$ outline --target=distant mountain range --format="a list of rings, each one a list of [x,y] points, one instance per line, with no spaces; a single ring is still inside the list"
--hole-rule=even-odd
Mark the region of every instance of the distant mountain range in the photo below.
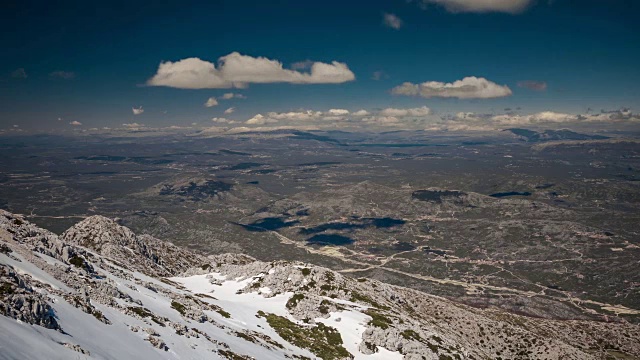
[[[610,137],[599,135],[591,135],[578,133],[567,129],[553,130],[545,130],[541,132],[519,128],[511,128],[504,131],[509,131],[528,142],[538,142],[562,140],[600,140],[607,139]]]
[[[145,235],[137,235],[113,220],[100,216],[86,218],[59,236],[26,221],[24,217],[0,210],[0,359],[11,359],[366,359],[627,359],[640,357],[640,327],[626,322],[564,321],[525,317],[493,309],[477,309],[424,293],[364,278],[349,278],[325,268],[303,263],[261,262],[242,254],[206,256]]]

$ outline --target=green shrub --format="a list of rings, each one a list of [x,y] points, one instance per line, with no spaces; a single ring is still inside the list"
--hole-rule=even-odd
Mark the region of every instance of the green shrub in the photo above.
[[[269,314],[259,311],[257,317],[264,317],[272,328],[286,341],[295,346],[307,349],[320,358],[324,360],[330,360],[348,358],[353,358],[353,355],[348,352],[343,346],[343,342],[340,334],[337,329],[325,325],[321,323],[314,327],[302,326],[294,323],[284,317],[273,314]]]
[[[84,260],[80,257],[76,255],[73,256],[73,257],[69,259],[69,263],[75,266],[75,267],[82,268],[84,267]]]
[[[306,297],[302,294],[295,294],[287,301],[286,306],[288,309],[292,309],[295,308],[300,301]]]

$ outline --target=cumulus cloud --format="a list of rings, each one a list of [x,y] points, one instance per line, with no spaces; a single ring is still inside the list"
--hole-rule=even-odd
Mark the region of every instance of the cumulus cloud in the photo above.
[[[144,111],[144,110],[141,105],[139,108],[132,107],[132,111],[134,115],[139,115],[145,112]]]
[[[263,125],[269,123],[273,123],[277,122],[277,120],[269,117],[266,117],[261,114],[256,114],[255,116],[247,120],[245,123],[249,125]]]
[[[547,89],[547,83],[543,81],[539,81],[528,80],[524,81],[521,81],[517,83],[518,87],[536,91],[543,91]]]
[[[329,115],[338,116],[348,115],[350,113],[349,110],[343,109],[332,109],[328,110]]]
[[[19,68],[11,72],[11,77],[16,78],[23,79],[28,77],[26,72],[24,68]]]
[[[309,125],[305,126],[271,126],[249,127],[237,127],[226,130],[226,134],[233,134],[251,132],[278,131],[276,130],[302,130],[306,131],[313,130],[319,130],[320,128],[316,126]]]
[[[77,121],[74,120],[74,121],[69,122],[70,125],[75,126],[81,126],[82,124],[81,122]]]
[[[65,71],[57,70],[59,71],[54,71],[49,74],[49,77],[53,79],[63,79],[67,80],[75,78],[75,73],[70,71]]]
[[[379,115],[383,116],[398,117],[407,117],[409,116],[418,117],[430,115],[431,111],[428,107],[424,106],[417,108],[400,109],[394,108],[387,108],[380,111]]]
[[[135,122],[133,123],[126,123],[122,124],[125,128],[134,129],[140,128],[145,126],[143,125],[145,124],[140,124]]]
[[[160,64],[155,75],[147,81],[147,85],[154,86],[162,86],[186,89],[222,88],[243,87],[251,83],[279,83],[277,82],[300,84],[342,83],[354,80],[355,76],[345,63],[334,61],[330,63],[312,62],[308,72],[304,72],[284,68],[281,62],[263,57],[254,57],[234,52],[218,59],[217,65],[198,58],[188,58],[175,62],[167,61]]]
[[[188,58],[174,62],[169,61],[161,62],[155,75],[147,81],[147,85],[154,86],[162,86],[187,89],[224,88],[233,87],[233,84],[223,79],[213,63],[196,58]]]
[[[461,112],[452,117],[445,119],[452,123],[477,124],[493,125],[495,127],[515,126],[538,125],[543,125],[548,126],[554,124],[582,124],[602,122],[612,123],[631,122],[640,122],[640,117],[627,109],[610,111],[602,111],[601,113],[573,114],[551,111],[544,111],[536,113],[523,115],[510,113],[502,114],[481,114],[470,112]]]
[[[418,128],[430,120],[431,111],[428,107],[424,106],[423,107],[413,108],[386,108],[372,114],[362,117],[361,121],[367,125],[371,125],[387,127],[392,126],[408,128]]]
[[[207,107],[213,107],[218,105],[218,102],[215,97],[211,97],[205,102],[204,106]]]
[[[366,116],[370,114],[369,112],[363,109],[356,111],[352,113],[352,115],[357,117]]]
[[[219,98],[222,99],[227,100],[235,98],[240,99],[246,99],[246,96],[242,94],[238,93],[225,93]]]
[[[335,108],[329,109],[325,111],[307,110],[301,110],[285,112],[269,112],[262,114],[258,114],[251,118],[245,121],[245,125],[254,125],[277,124],[277,126],[292,126],[296,127],[305,126],[314,126],[325,129],[334,128],[358,128],[364,125],[387,126],[406,126],[414,128],[427,119],[431,115],[431,111],[427,106],[403,109],[397,108],[387,108],[379,111],[371,112],[363,109],[353,112],[347,109]]]
[[[223,124],[233,124],[238,122],[235,120],[231,120],[226,118],[220,117],[215,117],[210,120],[216,123]]]
[[[521,13],[527,9],[529,5],[533,3],[533,0],[417,0],[420,4],[425,6],[431,4],[443,6],[448,11],[453,13],[470,12],[476,13],[499,12],[513,14]]]
[[[362,119],[363,122],[369,124],[373,124],[381,126],[395,126],[399,124],[401,120],[394,116],[372,116],[370,117],[366,117]]]
[[[234,112],[235,111],[235,107],[231,107],[227,109],[224,112],[224,114],[230,114]]]
[[[403,22],[399,17],[394,14],[389,13],[385,13],[384,15],[383,13],[383,24],[388,27],[393,29],[398,30],[402,27],[403,23]]]
[[[392,94],[410,96],[418,96],[426,98],[432,98],[436,97],[445,98],[474,99],[482,99],[506,97],[512,95],[511,89],[505,85],[499,85],[484,78],[471,76],[451,83],[447,83],[434,81],[430,81],[419,84],[415,84],[406,82],[396,87],[391,90]]]

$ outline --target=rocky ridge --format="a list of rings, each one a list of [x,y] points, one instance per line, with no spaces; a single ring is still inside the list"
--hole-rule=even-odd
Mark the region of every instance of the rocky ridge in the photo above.
[[[597,359],[640,357],[640,327],[625,322],[561,321],[524,317],[492,309],[476,309],[420,292],[368,279],[347,277],[325,268],[302,263],[257,261],[245,255],[227,254],[207,257],[146,235],[139,235],[107,218],[95,216],[83,220],[59,236],[33,225],[20,216],[0,210],[0,330],[0,344],[11,358],[36,358],[46,353],[50,358],[75,359],[79,352],[87,357],[127,359],[144,357],[183,358],[272,359],[296,358],[349,359]],[[107,338],[119,346],[106,346]],[[94,339],[98,331],[105,339]]]

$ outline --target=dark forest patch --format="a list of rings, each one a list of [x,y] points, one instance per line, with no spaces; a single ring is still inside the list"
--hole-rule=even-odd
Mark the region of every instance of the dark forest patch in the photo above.
[[[191,182],[187,185],[176,188],[170,184],[165,184],[160,191],[160,195],[175,195],[187,197],[194,201],[199,201],[216,195],[221,192],[230,191],[233,187],[233,185],[225,182],[213,180],[208,180],[202,184],[199,184],[195,182]]]
[[[461,191],[451,190],[418,190],[412,193],[412,198],[422,201],[428,201],[432,202],[441,203],[445,200],[450,199],[456,199],[461,197],[467,194]]]

